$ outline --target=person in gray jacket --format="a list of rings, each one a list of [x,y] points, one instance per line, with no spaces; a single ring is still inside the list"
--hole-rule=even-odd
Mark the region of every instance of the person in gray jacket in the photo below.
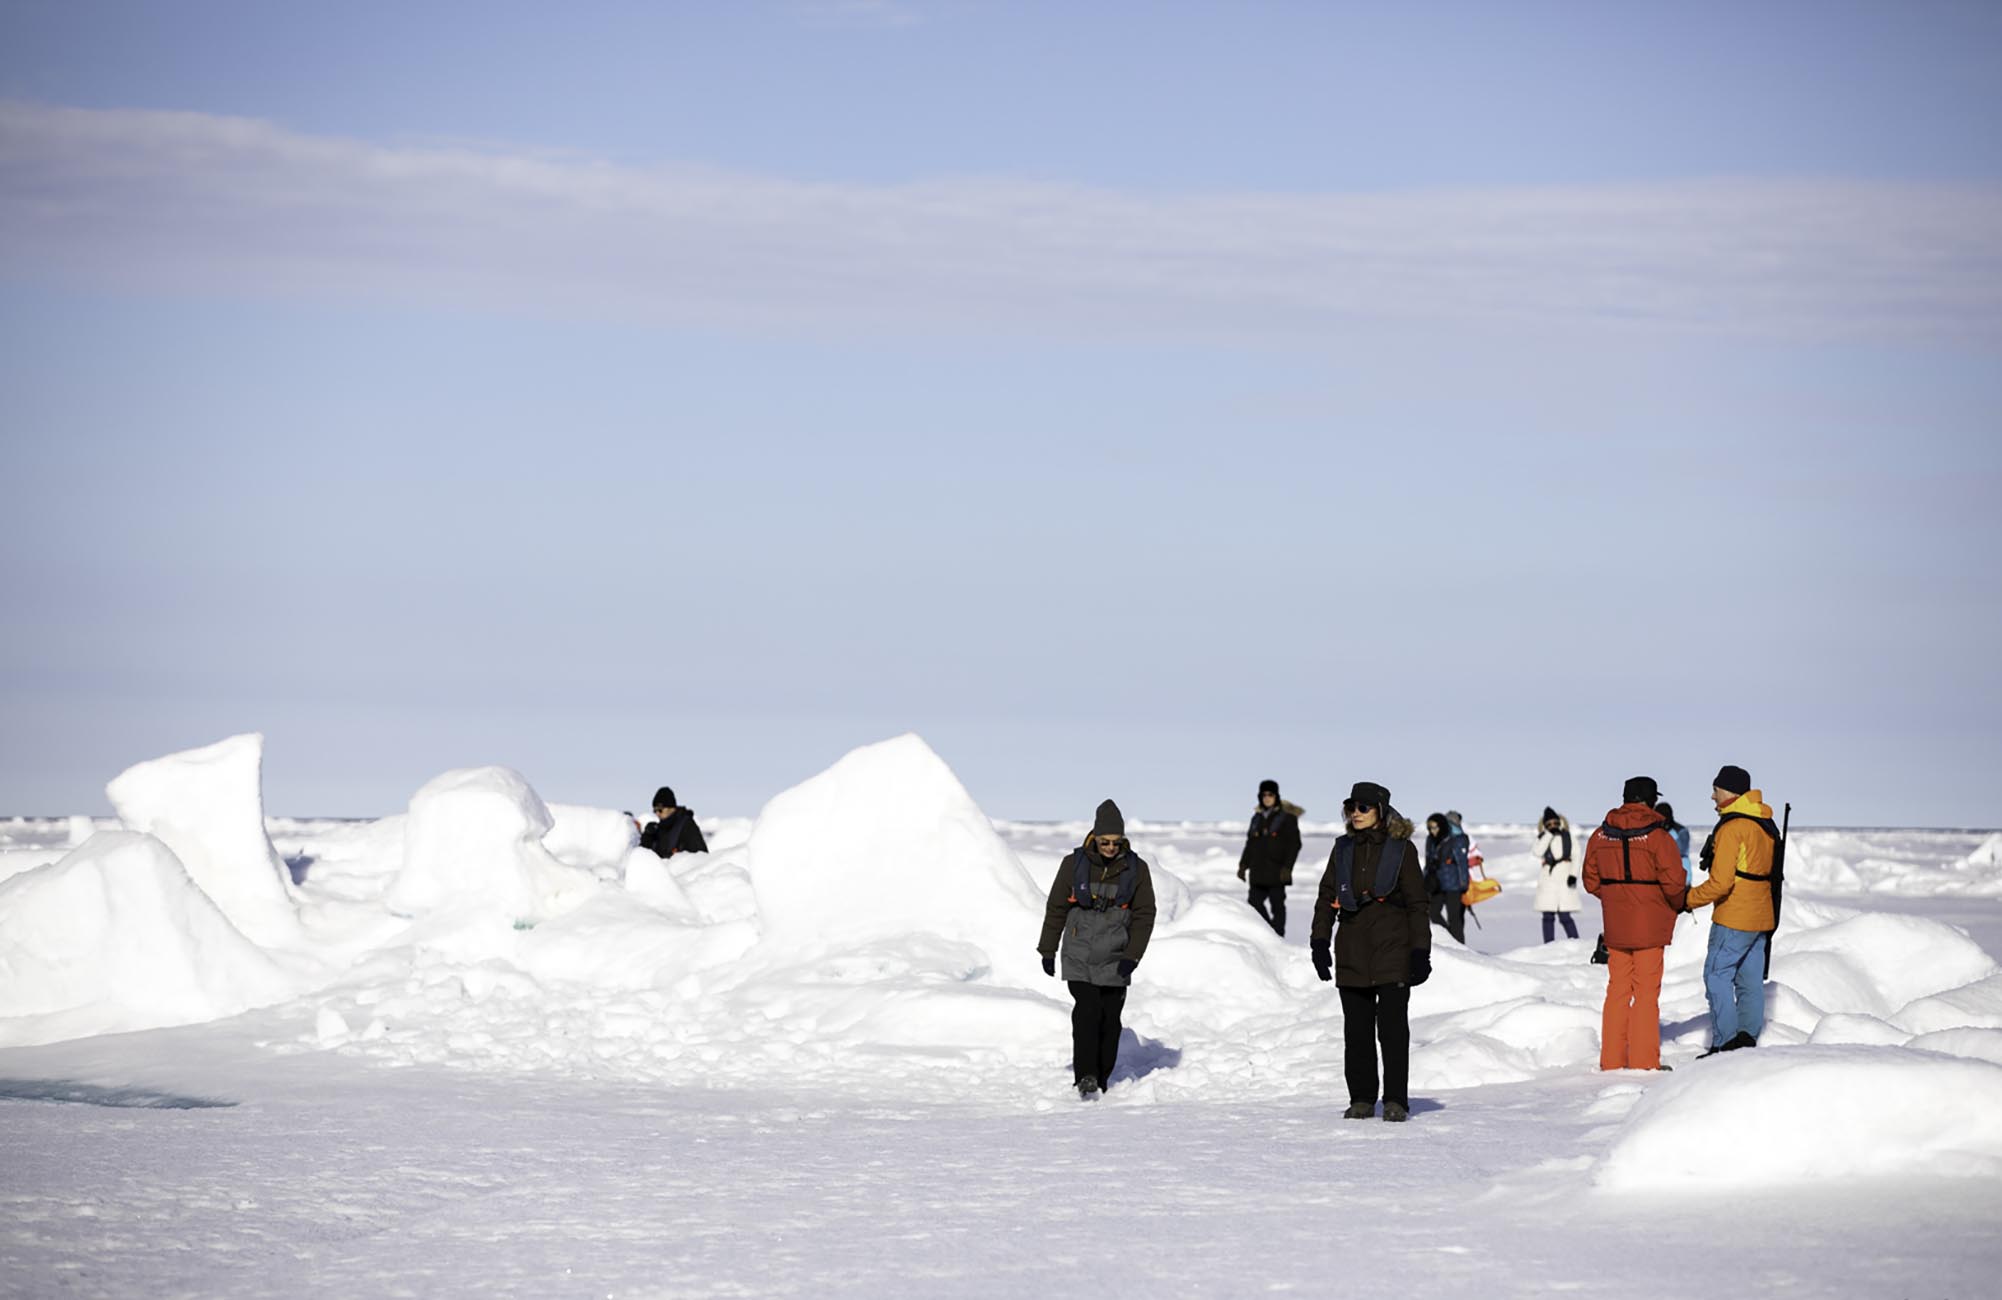
[[[1135,853],[1125,835],[1123,815],[1110,798],[1099,806],[1091,833],[1080,848],[1064,857],[1050,891],[1038,949],[1046,975],[1056,976],[1060,942],[1062,973],[1075,1002],[1072,1017],[1074,1082],[1081,1099],[1094,1100],[1108,1084],[1115,1065],[1121,1030],[1121,1013],[1133,972],[1145,953],[1155,921],[1156,905],[1148,864]]]

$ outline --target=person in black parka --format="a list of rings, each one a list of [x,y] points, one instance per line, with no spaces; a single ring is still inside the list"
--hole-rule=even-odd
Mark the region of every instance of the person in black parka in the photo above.
[[[1429,978],[1431,935],[1425,889],[1410,823],[1392,809],[1387,788],[1364,781],[1352,787],[1348,833],[1338,839],[1321,882],[1311,934],[1312,957],[1320,980],[1337,982],[1343,1007],[1346,1081],[1351,1099],[1345,1118],[1372,1118],[1378,1095],[1377,1043],[1381,1041],[1383,1119],[1398,1122],[1408,1119],[1409,990]]]
[[[673,789],[663,786],[656,793],[653,804],[656,821],[641,829],[641,847],[654,851],[660,858],[668,858],[677,853],[692,852],[706,853],[709,849],[691,810],[678,806]]]
[[[1063,975],[1073,999],[1073,1080],[1081,1098],[1094,1100],[1108,1083],[1116,1063],[1123,1005],[1135,968],[1144,956],[1155,923],[1156,903],[1148,864],[1135,853],[1125,837],[1123,815],[1109,798],[1098,807],[1092,830],[1081,847],[1064,857],[1049,893],[1038,949],[1046,975],[1056,976],[1060,942]]]
[[[1264,780],[1259,786],[1259,806],[1252,816],[1238,870],[1238,878],[1248,883],[1247,902],[1283,937],[1286,921],[1285,890],[1291,884],[1294,867],[1301,849],[1298,808],[1281,800],[1276,780]]]

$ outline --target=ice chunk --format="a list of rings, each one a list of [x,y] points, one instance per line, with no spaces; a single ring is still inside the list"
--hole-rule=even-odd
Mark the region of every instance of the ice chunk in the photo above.
[[[150,834],[104,830],[60,860],[0,883],[0,1044],[23,1044],[211,1020],[284,1000],[297,992],[298,981],[238,930],[197,884],[165,843]]]
[[[917,735],[907,735],[852,751],[828,770],[773,798],[760,813],[746,855],[767,947],[793,954],[859,944],[873,939],[927,933],[970,942],[1005,964],[1017,979],[1040,978],[1034,955],[1043,894],[946,764]]]
[[[616,877],[629,851],[638,844],[639,832],[632,819],[621,811],[573,804],[551,803],[546,805],[554,824],[543,840],[544,845],[560,862]]]
[[[574,906],[597,887],[591,873],[561,863],[542,842],[554,824],[547,806],[519,773],[507,767],[490,766],[449,771],[427,783],[412,797],[405,826],[404,863],[384,899],[392,911],[408,916],[453,909],[500,912],[519,921],[535,921]]]
[[[107,794],[125,827],[156,836],[170,848],[193,880],[235,926],[251,939],[268,946],[293,946],[299,942],[299,925],[287,870],[266,833],[261,792],[262,734],[250,733],[133,765],[108,783]]]

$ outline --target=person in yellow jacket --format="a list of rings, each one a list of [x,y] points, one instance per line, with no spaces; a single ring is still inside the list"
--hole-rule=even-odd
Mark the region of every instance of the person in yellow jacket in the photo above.
[[[1701,851],[1701,865],[1708,878],[1687,892],[1686,909],[1715,904],[1704,972],[1705,987],[1712,1019],[1711,1048],[1705,1055],[1755,1046],[1764,1027],[1766,954],[1776,923],[1772,883],[1774,849],[1780,835],[1768,807],[1744,768],[1726,765],[1713,781],[1713,799],[1720,818]]]

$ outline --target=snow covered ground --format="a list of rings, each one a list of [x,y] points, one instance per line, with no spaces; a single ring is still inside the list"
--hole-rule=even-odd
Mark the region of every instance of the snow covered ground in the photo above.
[[[1369,1292],[1524,1295],[1615,1286],[1642,1295],[1690,1295],[1749,1285],[1803,1295],[1989,1294],[2002,1250],[2002,838],[1974,831],[1797,831],[1762,1047],[1695,1064],[1708,1025],[1699,979],[1704,921],[1682,921],[1662,999],[1670,1075],[1595,1070],[1602,969],[1588,964],[1597,906],[1588,901],[1578,942],[1538,943],[1527,827],[1474,826],[1504,892],[1413,999],[1413,1123],[1343,1121],[1339,1005],[1299,950],[1334,827],[1310,819],[1289,937],[1279,940],[1244,905],[1234,875],[1240,824],[1129,825],[1155,872],[1163,917],[1129,1003],[1121,1069],[1105,1102],[1087,1108],[1068,1094],[1067,998],[1033,955],[1042,891],[1086,824],[994,824],[915,736],[865,748],[744,820],[704,822],[713,852],[661,864],[613,811],[543,803],[520,773],[474,768],[428,782],[406,813],[369,823],[267,819],[257,790],[262,742],[245,737],[129,769],[112,786],[121,821],[0,821],[0,1294],[508,1293],[546,1295],[1014,1295],[1079,1285],[1137,1295]]]

